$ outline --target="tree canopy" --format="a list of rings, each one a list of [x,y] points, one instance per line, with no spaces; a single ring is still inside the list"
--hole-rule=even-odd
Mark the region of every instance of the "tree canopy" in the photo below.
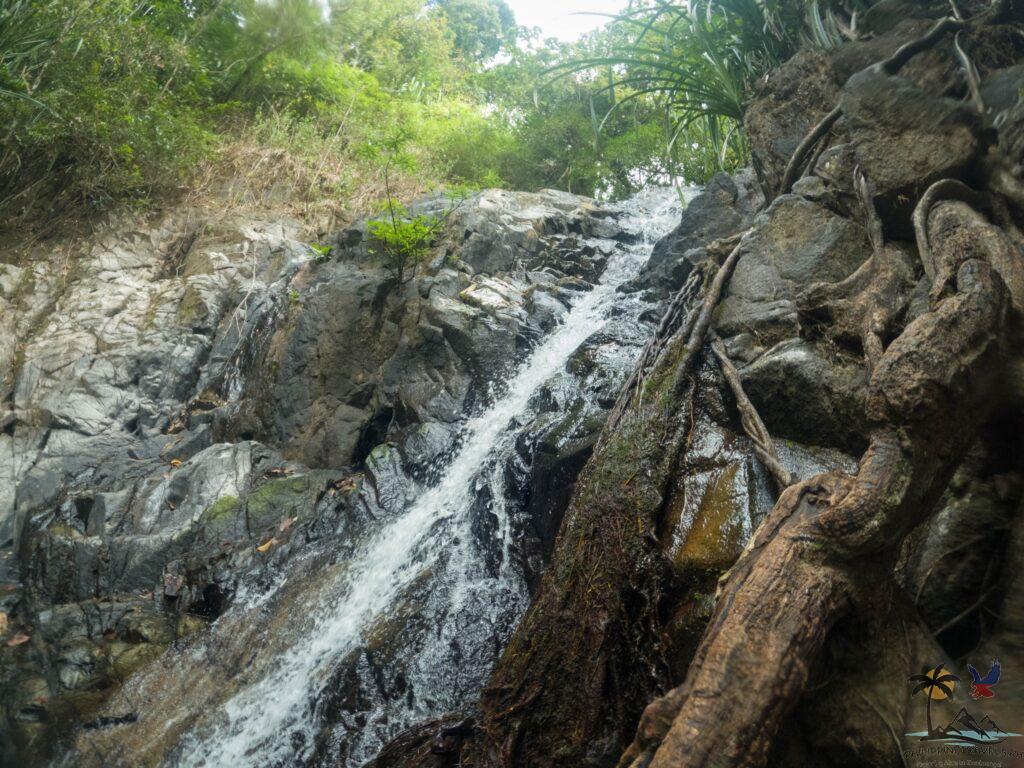
[[[765,67],[785,54],[791,38],[757,22],[757,0],[729,0],[697,18],[683,5],[662,2],[640,6],[574,44],[542,39],[537,31],[519,27],[505,0],[278,0],[10,0],[0,8],[0,119],[5,127],[0,152],[0,217],[6,221],[128,202],[148,203],[176,193],[263,203],[285,200],[305,213],[328,206],[348,215],[382,198],[381,169],[390,162],[397,191],[407,196],[435,186],[555,187],[589,195],[624,196],[650,180],[698,182],[742,160],[744,149],[738,123],[747,89]],[[660,72],[693,73],[669,83]]]

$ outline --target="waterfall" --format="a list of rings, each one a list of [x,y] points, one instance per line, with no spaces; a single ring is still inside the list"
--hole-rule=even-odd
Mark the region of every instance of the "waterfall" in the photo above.
[[[546,382],[561,372],[576,349],[603,326],[618,303],[627,300],[615,289],[638,274],[656,239],[678,220],[679,202],[673,190],[651,190],[616,206],[619,227],[637,236],[634,244],[615,243],[602,279],[595,287],[577,298],[560,325],[543,338],[505,383],[496,383],[494,401],[466,422],[459,446],[432,487],[424,487],[406,512],[384,524],[311,607],[302,632],[261,679],[242,689],[226,702],[214,726],[187,736],[174,764],[192,766],[236,766],[309,763],[319,722],[317,707],[334,663],[360,646],[369,627],[386,615],[424,572],[431,576],[425,611],[433,628],[409,664],[409,683],[419,694],[412,704],[381,702],[388,728],[361,739],[346,757],[351,766],[373,756],[386,732],[466,702],[459,699],[482,684],[496,655],[496,644],[504,640],[527,605],[528,596],[522,576],[507,555],[513,528],[509,523],[502,477],[505,460],[514,448],[517,435],[532,416],[531,401]],[[487,505],[501,557],[497,569],[485,559],[474,524],[474,509]],[[371,714],[366,729],[378,720]]]

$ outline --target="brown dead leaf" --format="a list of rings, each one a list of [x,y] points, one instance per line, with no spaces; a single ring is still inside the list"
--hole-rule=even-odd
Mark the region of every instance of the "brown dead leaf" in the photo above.
[[[0,612],[0,636],[6,635],[9,625],[9,620],[8,615],[4,612]]]
[[[280,532],[284,532],[290,529],[294,523],[296,519],[295,517],[285,517],[281,522],[279,528]]]
[[[338,492],[347,493],[353,490],[357,487],[357,482],[362,476],[358,474],[333,481],[329,484],[330,492],[332,496]]]
[[[256,550],[261,553],[266,553],[273,546],[279,543],[276,538],[272,538],[264,543],[256,547]]]
[[[103,630],[102,635],[103,639],[107,641],[113,641],[116,637],[116,631],[112,628],[109,627]]]
[[[22,633],[17,633],[5,642],[8,647],[14,647],[28,642],[30,639],[29,635]]]
[[[175,467],[179,467],[182,465],[182,461],[179,459],[172,459],[170,462],[170,466]]]

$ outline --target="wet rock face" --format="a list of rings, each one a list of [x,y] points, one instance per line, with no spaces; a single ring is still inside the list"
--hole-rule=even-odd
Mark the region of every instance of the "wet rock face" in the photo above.
[[[789,195],[779,198],[755,220],[753,230],[741,247],[742,254],[724,297],[716,313],[715,325],[721,334],[731,336],[741,333],[751,333],[762,345],[797,334],[799,323],[795,299],[800,290],[814,282],[837,282],[855,271],[871,252],[865,232],[859,225],[799,196]]]
[[[750,106],[744,117],[744,125],[759,165],[761,176],[771,189],[775,189],[785,170],[788,159],[808,131],[830,111],[837,97],[841,80],[830,60],[822,51],[800,51],[773,74],[765,88],[770,95],[757,100]]]
[[[551,236],[614,237],[620,234],[614,224],[606,220],[607,215],[593,202],[565,192],[545,190],[535,194],[509,192],[502,190],[488,190],[476,198],[471,205],[458,205],[449,218],[453,233],[453,247],[457,250],[459,258],[475,271],[490,274],[510,272],[523,263],[534,269],[540,267],[550,254],[550,243],[545,243],[545,238]],[[558,271],[566,271],[567,263],[552,264]],[[599,272],[591,272],[591,278],[596,277]]]
[[[62,725],[96,721],[96,734],[130,713],[103,710],[105,700],[130,675],[228,610],[289,574],[300,582],[316,562],[343,562],[374,527],[400,513],[458,445],[460,425],[541,336],[557,327],[573,300],[600,278],[617,239],[636,238],[590,200],[552,191],[531,195],[491,191],[465,201],[451,217],[441,257],[413,281],[398,287],[374,262],[358,230],[338,240],[330,260],[316,256],[297,223],[240,220],[205,224],[174,215],[155,223],[113,222],[95,238],[25,254],[0,266],[0,604],[5,639],[21,631],[30,642],[0,646],[0,680],[9,735],[0,748],[31,763],[51,753]],[[560,403],[573,402],[574,425],[562,428],[558,411],[545,415],[543,456],[534,463],[532,447],[524,449],[520,474],[508,491],[521,496],[520,526],[551,537],[564,503],[560,483],[570,486],[591,439],[626,370],[603,350],[637,347],[646,333],[633,319],[583,349],[581,362],[558,383]],[[410,589],[406,610],[345,668],[363,684],[375,675],[384,688],[330,703],[347,722],[373,701],[407,697],[397,637],[416,647],[427,630],[413,620],[426,593]],[[214,696],[214,690],[183,673],[180,695]],[[535,570],[543,566],[543,547],[528,556],[525,546],[515,557]],[[165,750],[181,733],[172,730],[153,738]]]
[[[684,675],[713,609],[718,580],[738,558],[757,526],[773,507],[779,489],[754,455],[750,442],[737,422],[735,407],[715,363],[706,359],[697,374],[699,386],[690,402],[694,426],[691,439],[667,493],[659,539],[666,559],[671,565],[671,576],[664,601],[666,635],[670,641],[666,651],[666,659],[676,678]],[[844,452],[780,439],[776,447],[783,465],[801,479],[834,469],[854,470],[857,461]]]
[[[361,461],[371,447],[385,440],[401,441],[402,431],[425,422],[454,423],[486,398],[488,384],[511,365],[535,338],[556,325],[572,294],[590,287],[604,269],[608,253],[580,240],[595,233],[618,234],[615,226],[592,201],[553,191],[531,194],[492,190],[460,203],[448,213],[445,254],[428,277],[397,287],[385,272],[372,268],[371,244],[355,229],[338,246],[341,257],[301,276],[283,316],[245,365],[241,398],[248,401],[223,419],[223,434],[235,437],[253,433],[285,448],[288,454],[310,465],[339,467]],[[453,204],[425,202],[418,206],[428,213]]]
[[[734,175],[719,173],[687,205],[676,228],[656,244],[643,274],[636,282],[639,287],[650,289],[658,296],[670,295],[687,277],[695,264],[704,257],[702,248],[715,239],[727,237],[748,227],[758,209],[763,205],[763,197],[752,171],[745,169]]]
[[[856,452],[866,443],[866,426],[863,411],[867,372],[856,350],[845,349],[818,335],[798,309],[798,297],[809,285],[841,282],[855,271],[871,254],[865,231],[860,225],[798,195],[787,195],[779,198],[755,219],[750,232],[739,246],[741,255],[727,289],[714,315],[714,326],[739,366],[745,389],[774,435],[816,445]]]
[[[943,178],[963,178],[979,151],[978,132],[981,118],[971,109],[952,99],[937,98],[903,77],[889,77],[869,71],[854,75],[845,85],[840,103],[849,135],[854,159],[872,181],[876,195],[893,206],[900,204],[897,196],[916,197],[933,182]]]

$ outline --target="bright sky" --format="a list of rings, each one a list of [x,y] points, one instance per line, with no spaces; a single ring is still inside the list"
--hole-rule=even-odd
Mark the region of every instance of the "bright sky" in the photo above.
[[[572,15],[582,13],[616,13],[628,6],[628,0],[505,0],[514,12],[518,24],[530,27],[540,27],[545,37],[556,37],[564,41],[575,41],[581,34],[602,26],[610,20],[606,17],[587,15]]]

